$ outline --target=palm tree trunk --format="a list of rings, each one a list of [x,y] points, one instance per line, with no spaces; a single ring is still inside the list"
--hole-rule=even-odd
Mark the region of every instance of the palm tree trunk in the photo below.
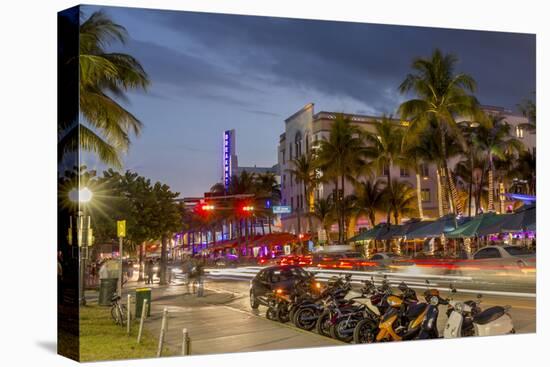
[[[421,195],[422,191],[421,190],[421,179],[418,170],[416,172],[417,195],[418,207],[418,211],[419,217],[422,221],[423,217],[422,197]]]
[[[443,172],[445,174],[446,178],[444,181],[443,189],[448,199],[449,199],[450,209],[454,214],[455,211],[455,204],[454,199],[450,193],[451,183],[451,179],[448,173],[449,171],[448,167],[446,147],[445,132],[441,127],[440,129],[441,147],[442,156]]]
[[[388,163],[387,180],[387,187],[389,192],[391,192],[391,170],[392,166],[391,163]],[[388,209],[387,217],[387,221],[386,222],[388,226],[391,224],[391,205]]]
[[[494,204],[494,167],[492,158],[492,154],[489,154],[489,158],[488,189],[488,212],[495,211]]]
[[[473,185],[474,173],[474,168],[473,155],[471,152],[470,157],[470,176],[468,194],[468,216],[471,217],[472,215],[471,206],[472,208]]]
[[[161,238],[161,258],[160,279],[159,284],[162,285],[167,285],[166,278],[167,254],[167,237],[168,236],[164,235]]]
[[[335,195],[334,200],[337,219],[338,225],[338,239],[339,243],[341,240],[341,233],[342,229],[340,213],[339,187],[337,178],[335,178],[334,181],[334,185],[335,189],[334,193]]]
[[[340,207],[341,225],[342,223],[340,234],[341,232],[341,236],[340,243],[343,243],[345,239],[345,221],[344,204],[343,199],[344,201],[345,193],[345,176],[343,173],[341,176],[341,181],[342,193],[343,194],[339,195]]]
[[[444,210],[443,201],[444,203],[443,197],[443,193],[442,182],[439,168],[436,169],[437,180],[437,184],[438,204],[438,212],[440,218],[444,215]]]
[[[462,209],[461,204],[458,199],[458,194],[453,176],[452,172],[448,167],[447,170],[447,174],[449,182],[450,191],[452,200],[452,204],[455,209],[454,212],[457,215],[462,213]]]

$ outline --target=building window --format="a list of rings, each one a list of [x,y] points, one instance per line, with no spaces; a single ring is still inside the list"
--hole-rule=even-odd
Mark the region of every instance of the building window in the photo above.
[[[431,193],[429,188],[424,188],[426,189],[421,189],[421,198],[422,202],[430,202],[431,200]]]
[[[296,158],[297,157],[299,157],[302,153],[302,137],[301,132],[298,131],[295,136]]]
[[[400,168],[400,177],[409,177],[409,173],[408,169],[404,168]]]
[[[285,173],[283,176],[282,188],[284,189],[286,186],[286,177],[287,177]]]
[[[517,138],[518,138],[522,139],[524,136],[524,129],[522,127],[518,126],[516,126],[516,134]]]
[[[382,171],[382,175],[385,176],[387,176],[389,173],[389,166],[385,164],[383,167]]]
[[[290,205],[292,210],[294,210],[294,197],[291,197],[291,204]]]
[[[285,164],[286,163],[285,154],[285,150],[284,148],[281,152],[282,156],[282,164]]]
[[[289,160],[292,160],[293,158],[292,142],[291,144],[290,142],[289,147]]]
[[[429,177],[429,165],[426,163],[422,163],[420,166],[420,173],[423,178],[426,179]]]

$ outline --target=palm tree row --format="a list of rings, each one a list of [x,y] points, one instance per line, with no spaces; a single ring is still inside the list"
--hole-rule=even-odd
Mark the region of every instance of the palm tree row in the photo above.
[[[325,231],[333,222],[338,224],[338,242],[344,242],[350,217],[354,215],[365,215],[374,226],[377,212],[386,212],[386,223],[397,222],[401,217],[415,215],[423,219],[421,177],[425,165],[435,165],[438,196],[438,210],[440,217],[446,213],[463,214],[466,207],[470,216],[472,205],[477,215],[485,203],[486,210],[495,211],[495,182],[507,182],[509,187],[511,161],[516,165],[515,172],[527,181],[530,192],[534,192],[534,151],[524,151],[522,142],[513,136],[511,126],[502,117],[483,113],[474,94],[477,85],[471,76],[453,71],[458,60],[452,55],[445,55],[436,49],[430,58],[413,60],[413,72],[407,76],[398,88],[404,94],[414,95],[398,107],[399,121],[386,116],[375,122],[373,131],[367,132],[355,125],[345,115],[338,115],[332,124],[330,134],[315,145],[310,152],[298,156],[290,162],[293,168],[288,170],[303,187],[303,192],[307,202],[305,216],[318,218]],[[391,172],[394,167],[414,171],[416,178],[416,192],[408,182],[392,179]],[[313,204],[313,193],[318,184],[331,184],[334,189],[328,198]],[[346,183],[354,188],[355,195],[347,195]],[[449,161],[458,159],[459,163],[452,170]],[[372,180],[378,176],[385,176],[385,180]],[[297,204],[298,226],[301,212]],[[468,190],[463,190],[466,183]]]
[[[399,120],[387,115],[372,123],[372,129],[365,131],[343,114],[337,115],[327,136],[319,140],[306,153],[298,151],[287,170],[291,180],[299,185],[299,193],[294,210],[297,221],[298,232],[302,233],[302,217],[307,219],[309,232],[313,231],[313,219],[316,218],[328,239],[331,226],[336,223],[338,230],[338,242],[343,243],[354,228],[353,221],[360,217],[366,217],[371,226],[376,226],[377,214],[383,213],[386,218],[385,222],[398,224],[403,217],[424,217],[422,202],[422,179],[430,174],[426,167],[434,167],[437,192],[438,214],[442,216],[448,213],[474,215],[483,210],[495,211],[496,182],[505,183],[509,188],[516,182],[525,182],[529,193],[535,193],[535,151],[523,151],[523,144],[512,135],[512,127],[502,117],[483,112],[473,94],[477,85],[470,75],[455,72],[456,58],[435,50],[431,57],[414,59],[411,72],[398,87],[401,92],[411,97],[398,107]],[[229,188],[225,189],[222,184],[215,185],[211,191],[216,195],[230,195],[251,194],[257,210],[252,218],[239,216],[239,212],[234,210],[212,216],[211,222],[218,226],[228,222],[236,222],[237,235],[248,234],[253,222],[266,220],[271,223],[271,212],[264,204],[268,199],[275,204],[280,198],[280,191],[273,175],[252,175],[245,172],[232,178]],[[392,171],[397,168],[415,173],[416,188],[409,181],[392,178]],[[319,185],[326,185],[333,189],[329,196],[315,198]]]

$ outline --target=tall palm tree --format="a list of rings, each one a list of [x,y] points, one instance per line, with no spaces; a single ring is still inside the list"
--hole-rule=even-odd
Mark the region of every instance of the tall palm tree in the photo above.
[[[79,68],[79,100],[80,112],[86,121],[74,122],[60,130],[60,159],[65,153],[73,152],[80,148],[97,154],[100,160],[106,164],[116,167],[121,167],[120,153],[128,149],[130,142],[130,134],[140,134],[142,122],[117,101],[127,101],[126,92],[135,89],[145,89],[149,84],[149,78],[139,61],[130,55],[122,53],[109,52],[105,49],[114,42],[125,43],[128,36],[125,28],[114,22],[102,11],[97,11],[80,24],[79,45],[80,49],[78,58]]]
[[[311,204],[310,195],[316,183],[316,168],[312,153],[306,153],[295,158],[291,161],[293,168],[287,169],[287,170],[295,179],[297,183],[302,185],[304,201],[305,203],[305,214],[308,220],[309,230],[311,233],[313,230],[311,217],[310,213],[311,209]],[[298,232],[300,232],[300,214],[301,210],[300,205],[298,202],[296,211],[298,222]]]
[[[334,206],[332,200],[328,199],[321,198],[314,203],[314,207],[312,215],[318,219],[320,223],[322,228],[324,229],[327,240],[327,243],[330,243],[330,238],[329,233],[330,231],[330,227],[334,221]]]
[[[319,141],[318,149],[316,149],[316,157],[318,165],[323,173],[323,180],[332,180],[335,187],[335,207],[337,214],[338,224],[339,230],[338,239],[341,244],[344,240],[344,229],[345,221],[342,203],[345,196],[345,179],[353,180],[366,168],[365,157],[364,135],[360,128],[352,124],[350,118],[343,115],[339,114],[332,125],[328,139]]]
[[[379,173],[383,174],[384,169],[386,169],[387,186],[391,186],[391,171],[394,163],[400,160],[401,156],[404,133],[404,129],[385,115],[381,120],[376,122],[374,132],[366,134],[366,139],[369,146],[367,150],[368,157],[372,159],[370,163],[376,170]],[[388,213],[387,223],[390,223],[390,214]]]
[[[415,173],[416,185],[416,193],[417,201],[418,217],[423,220],[424,216],[422,202],[422,180],[421,176],[422,172],[422,166],[425,162],[423,152],[417,145],[405,147],[399,162],[400,166],[411,170]]]
[[[456,116],[465,117],[472,117],[478,114],[478,101],[472,94],[476,88],[476,83],[470,75],[462,73],[455,73],[455,67],[458,60],[453,54],[443,54],[439,49],[435,49],[430,58],[414,58],[412,65],[413,73],[408,74],[399,87],[401,93],[415,92],[416,97],[402,103],[399,107],[399,113],[402,119],[410,121],[409,130],[423,130],[433,119],[437,124],[439,138],[443,155],[444,191],[452,190],[455,186],[450,173],[447,160],[446,137],[452,136],[464,145],[464,140],[455,120]],[[451,200],[452,212],[459,213],[462,209],[456,206],[456,192],[451,192]]]
[[[511,126],[505,120],[504,116],[489,115],[488,117],[490,122],[489,126],[480,125],[476,132],[474,139],[475,143],[486,155],[489,164],[488,179],[489,190],[488,195],[488,211],[495,211],[494,203],[495,171],[495,158],[504,159],[508,153],[520,152],[524,146],[518,139],[511,136]]]
[[[525,128],[529,131],[536,132],[536,104],[533,100],[529,99],[524,99],[521,103],[517,105],[518,108],[522,115],[528,119],[528,123],[519,125],[524,128]]]
[[[356,204],[358,211],[358,215],[365,215],[369,220],[372,227],[376,226],[376,213],[384,209],[384,203],[383,190],[385,183],[380,180],[373,181],[369,180],[367,180],[356,183],[355,188]]]
[[[398,225],[400,217],[413,215],[416,211],[416,193],[409,182],[394,180],[391,184],[384,189],[384,197],[388,212],[392,214],[396,225]]]

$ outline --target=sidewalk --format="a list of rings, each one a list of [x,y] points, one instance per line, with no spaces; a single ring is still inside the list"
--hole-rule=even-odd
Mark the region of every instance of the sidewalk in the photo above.
[[[191,355],[273,350],[295,348],[316,347],[338,345],[343,343],[335,340],[297,329],[291,326],[268,320],[257,312],[247,312],[227,305],[236,298],[231,294],[207,291],[205,297],[199,298],[191,295],[165,296],[153,303],[151,316],[146,323],[146,327],[155,335],[159,336],[163,309],[168,308],[168,329],[166,334],[165,343],[169,349],[178,353],[181,349],[183,328],[187,328],[192,341],[191,350]]]

